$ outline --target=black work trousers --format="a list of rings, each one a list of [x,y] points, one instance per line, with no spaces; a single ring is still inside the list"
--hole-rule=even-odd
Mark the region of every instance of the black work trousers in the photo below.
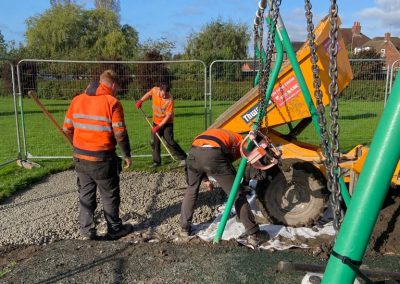
[[[119,216],[120,197],[119,176],[121,169],[121,158],[116,157],[105,161],[90,161],[74,158],[75,166],[78,178],[78,185],[80,209],[79,216],[80,230],[82,234],[89,234],[89,232],[95,228],[94,219],[94,212],[97,207],[96,190],[98,187],[103,208],[103,211],[105,219],[107,223],[108,230],[112,230],[117,231],[121,228],[122,222]]]
[[[209,175],[215,178],[215,179],[228,196],[230,192],[236,175],[236,171],[232,164],[220,148],[202,147],[192,147],[189,153],[186,161],[187,179],[188,186],[186,190],[181,208],[181,227],[184,229],[189,229],[193,215],[195,203],[198,197],[199,189],[202,180],[205,176]],[[234,205],[238,219],[244,226],[247,234],[251,234],[259,230],[259,228],[252,213],[245,194],[242,188],[240,188],[236,197]]]
[[[187,155],[182,149],[178,143],[174,140],[173,127],[173,123],[168,123],[161,127],[158,132],[159,136],[165,140],[167,146],[171,152],[173,156],[177,157],[180,160],[185,160]],[[154,163],[161,164],[161,142],[155,134],[151,133],[151,145],[153,150],[152,155]],[[154,127],[157,125],[153,123]]]

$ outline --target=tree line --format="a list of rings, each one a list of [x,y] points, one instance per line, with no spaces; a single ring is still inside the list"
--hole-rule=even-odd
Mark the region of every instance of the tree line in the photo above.
[[[179,54],[172,54],[176,43],[166,38],[139,40],[139,31],[134,27],[127,24],[121,24],[119,14],[120,9],[119,0],[95,0],[95,9],[86,9],[76,4],[74,0],[50,0],[51,7],[42,13],[26,19],[25,43],[18,46],[13,42],[6,42],[0,30],[0,58],[18,58],[94,60],[144,60],[146,52],[157,50],[164,59],[196,59],[201,60],[208,64],[217,59],[242,59],[247,58],[247,50],[250,34],[246,25],[229,21],[224,21],[220,19],[214,20],[202,27],[200,31],[189,34],[183,52]]]

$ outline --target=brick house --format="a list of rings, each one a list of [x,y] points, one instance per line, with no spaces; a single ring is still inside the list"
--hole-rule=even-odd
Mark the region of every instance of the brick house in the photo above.
[[[391,66],[393,62],[400,59],[400,38],[398,37],[391,37],[391,33],[385,33],[385,37],[376,37],[369,41],[363,44],[363,48],[371,48],[373,49],[380,54],[382,58],[385,58],[386,62],[387,65]]]
[[[357,21],[353,24],[352,28],[341,28],[340,30],[345,44],[346,50],[352,53],[356,53],[362,50],[362,46],[367,42],[371,40],[370,38],[361,32],[361,26],[360,22]]]
[[[241,67],[242,74],[243,73],[253,73],[254,71],[254,64],[253,62],[251,63],[244,63]],[[295,52],[296,52],[303,46],[304,42],[296,41],[292,41],[292,46]],[[283,59],[284,61],[288,60],[288,58],[286,53],[284,50],[284,55]],[[272,56],[272,61],[274,62],[276,59],[276,54],[275,52]],[[256,66],[256,71],[258,70],[258,66]]]

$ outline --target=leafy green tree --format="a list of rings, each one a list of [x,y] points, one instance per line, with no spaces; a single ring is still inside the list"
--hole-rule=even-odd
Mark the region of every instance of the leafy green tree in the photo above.
[[[3,34],[2,34],[0,30],[0,58],[6,58],[7,54],[7,45],[4,38]]]
[[[32,17],[27,20],[27,29],[26,33],[27,49],[33,54],[35,58],[58,59],[94,59],[98,58],[119,59],[128,59],[133,57],[134,48],[138,46],[138,33],[133,27],[127,26],[121,27],[118,17],[115,13],[109,10],[102,8],[91,10],[86,10],[74,4],[68,5],[56,5],[49,9],[40,15]]]
[[[168,60],[172,58],[172,51],[175,47],[175,43],[171,41],[166,38],[161,38],[156,40],[150,39],[147,40],[139,46],[142,52],[140,57],[145,57],[149,54],[154,52],[155,51],[156,51],[162,56],[164,60]]]
[[[72,0],[50,0],[50,4],[53,6],[60,5],[67,5],[72,4],[76,1]]]
[[[364,50],[356,54],[351,54],[350,59],[376,59],[374,60],[367,60],[359,62],[355,61],[352,66],[354,80],[364,80],[383,79],[384,75],[383,69],[385,65],[385,61],[384,61],[379,53],[373,49],[367,49],[369,50]]]
[[[131,56],[129,56],[127,57],[133,58],[134,54],[138,50],[139,44],[139,35],[137,31],[131,26],[127,24],[126,24],[122,26],[121,30],[125,38],[125,40],[127,43],[127,50],[131,52]]]
[[[165,83],[170,84],[171,80],[169,69],[165,65],[164,63],[145,63],[138,65],[136,73],[136,79],[141,90],[145,92],[151,89],[152,87],[160,85],[161,83]],[[146,52],[141,60],[148,61],[163,61],[163,57],[159,51],[160,50],[152,50]]]
[[[185,57],[192,59],[199,59],[205,62],[208,67],[213,60],[232,59],[243,59],[247,58],[247,49],[250,37],[250,34],[245,24],[237,24],[230,22],[224,22],[219,19],[213,21],[202,28],[200,32],[190,34],[185,48]]]
[[[120,11],[120,1],[118,0],[95,0],[95,6],[96,8],[100,8],[107,9],[112,11],[116,14],[118,15]]]

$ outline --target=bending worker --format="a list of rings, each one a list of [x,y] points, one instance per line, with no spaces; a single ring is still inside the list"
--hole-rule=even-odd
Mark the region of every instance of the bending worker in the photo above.
[[[161,154],[160,141],[155,134],[158,133],[160,137],[164,138],[168,146],[172,151],[173,155],[177,157],[180,161],[181,166],[185,165],[186,154],[174,139],[173,129],[174,111],[174,102],[167,84],[163,83],[158,87],[154,87],[139,100],[137,101],[135,105],[137,109],[141,108],[143,102],[150,98],[152,99],[153,121],[153,126],[151,130],[151,144],[153,151],[152,153],[153,161],[152,167],[154,168],[161,165]]]
[[[194,208],[198,195],[200,184],[203,178],[208,175],[213,177],[228,196],[232,187],[237,172],[231,163],[240,157],[240,145],[243,140],[242,136],[234,132],[223,129],[208,129],[195,138],[193,142],[186,161],[187,175],[187,181],[188,185],[186,190],[181,208],[181,236],[191,235],[191,225]],[[254,245],[258,244],[269,239],[268,234],[260,230],[251,211],[250,206],[247,200],[244,190],[240,188],[235,200],[235,208],[238,219],[245,226],[245,232],[241,237],[247,237],[248,242]]]
[[[124,157],[125,168],[131,167],[131,152],[128,134],[125,125],[123,107],[116,97],[117,87],[117,77],[115,71],[107,70],[100,75],[100,81],[90,84],[83,94],[74,97],[67,112],[62,129],[73,141],[74,152],[73,152],[75,167],[78,178],[80,209],[79,216],[80,232],[83,239],[97,239],[94,218],[94,213],[97,206],[96,197],[96,191],[98,187],[103,205],[103,210],[108,229],[107,236],[111,239],[116,239],[128,234],[132,229],[131,224],[123,225],[119,216],[120,196],[119,174],[121,170],[121,159],[116,155],[115,148],[117,141]]]

